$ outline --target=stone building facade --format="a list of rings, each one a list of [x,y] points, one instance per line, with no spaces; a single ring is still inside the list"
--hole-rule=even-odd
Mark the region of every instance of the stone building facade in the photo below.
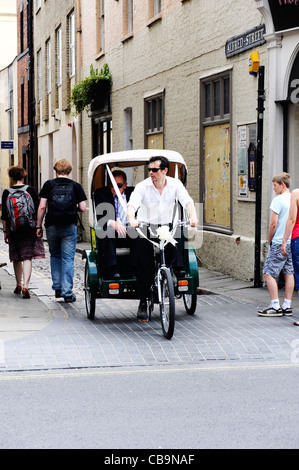
[[[254,0],[226,1],[213,0],[200,2],[195,0],[135,1],[103,2],[105,10],[95,15],[89,12],[97,12],[100,2],[82,0],[82,57],[83,75],[88,71],[90,62],[99,67],[108,62],[113,78],[111,101],[111,120],[104,129],[112,134],[112,150],[162,147],[179,151],[186,160],[189,172],[187,188],[198,205],[200,217],[204,229],[202,246],[197,249],[203,265],[246,279],[252,278],[254,270],[254,245],[255,191],[248,191],[248,149],[252,138],[256,147],[257,97],[257,78],[249,75],[248,59],[251,52],[258,51],[261,63],[268,67],[268,51],[260,30],[264,22]],[[107,137],[98,127],[101,116],[96,119],[84,115],[82,140],[84,168],[88,165],[88,160],[97,153],[90,138],[90,132],[97,132],[97,142]],[[249,47],[228,58],[226,54],[226,42],[236,36],[247,35]],[[267,230],[269,197],[264,197],[263,202],[262,232],[265,239]],[[266,176],[266,195],[271,182]],[[267,174],[268,156],[266,152],[264,162]],[[265,134],[267,137],[267,125],[265,121]],[[101,17],[105,35],[101,29]]]
[[[54,159],[67,155],[74,163],[74,178],[79,180],[87,191],[87,171],[90,160],[101,153],[134,148],[163,148],[178,150],[185,159],[189,170],[187,188],[197,204],[203,232],[202,244],[196,249],[203,265],[246,280],[253,279],[256,268],[256,219],[257,163],[262,159],[260,271],[265,256],[269,219],[269,207],[272,196],[272,175],[284,169],[291,171],[295,184],[299,178],[298,155],[298,116],[297,91],[298,23],[275,25],[275,15],[282,18],[297,18],[298,3],[281,0],[113,0],[63,0],[58,10],[55,1],[46,0],[35,14],[36,41],[35,45],[37,70],[36,88],[39,92],[37,115],[40,182],[50,177]],[[77,118],[73,117],[68,105],[68,98],[72,85],[89,74],[90,65],[99,69],[108,63],[113,81],[109,106],[97,112],[81,113]],[[265,75],[263,126],[263,156],[258,155],[257,111],[259,66],[264,67]],[[69,76],[69,19],[73,13],[76,23],[76,67],[73,75]],[[57,59],[62,55],[61,84],[57,83]],[[47,44],[51,42],[51,66],[47,65]],[[57,31],[61,28],[61,51],[57,51]],[[51,89],[46,88],[51,74]],[[255,65],[258,72],[250,74]],[[87,213],[83,220],[87,226]]]
[[[5,142],[13,143],[13,149],[0,148],[0,152],[1,161],[0,168],[0,196],[2,196],[3,192],[9,185],[8,168],[18,162],[18,103],[16,89],[17,91],[17,59],[15,58],[11,64],[0,70],[0,141],[4,143],[4,147],[6,146]]]
[[[28,174],[27,181],[29,184],[36,185],[37,179],[36,144],[36,137],[34,121],[34,114],[35,110],[34,101],[34,54],[33,19],[32,15],[33,7],[33,0],[17,0],[17,58],[18,70],[17,74],[18,78],[17,83],[18,115],[18,163],[22,165],[26,170]]]
[[[78,2],[74,0],[63,0],[59,2],[53,0],[41,1],[35,2],[34,20],[35,42],[35,88],[36,112],[35,121],[37,128],[38,149],[39,187],[48,179],[55,177],[53,168],[55,161],[61,158],[66,158],[73,163],[72,177],[80,182],[82,166],[79,160],[80,156],[79,148],[80,136],[78,132],[79,121],[72,116],[69,102],[71,89],[79,77],[80,58],[78,56],[77,37],[78,33],[77,6]]]

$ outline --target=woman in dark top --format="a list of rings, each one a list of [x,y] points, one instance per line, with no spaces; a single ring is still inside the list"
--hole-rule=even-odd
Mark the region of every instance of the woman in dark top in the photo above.
[[[16,280],[16,287],[14,291],[15,294],[23,294],[23,298],[30,298],[29,290],[29,286],[32,270],[32,259],[39,258],[45,258],[44,246],[42,238],[37,238],[35,231],[27,232],[12,232],[10,229],[10,219],[6,203],[9,193],[7,189],[3,192],[2,199],[2,216],[4,236],[5,241],[9,246],[9,256],[10,260],[13,264]],[[9,168],[8,173],[11,180],[11,188],[15,189],[24,187],[24,179],[27,174],[23,167],[18,165]],[[31,196],[33,200],[36,214],[38,209],[39,201],[37,192],[33,187],[28,186],[27,191]],[[23,288],[22,285],[22,276],[23,278]]]

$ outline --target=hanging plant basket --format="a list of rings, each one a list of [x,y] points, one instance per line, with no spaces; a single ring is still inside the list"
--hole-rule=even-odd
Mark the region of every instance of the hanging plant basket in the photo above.
[[[90,104],[90,110],[93,111],[101,110],[107,107],[109,103],[111,84],[107,79],[102,79],[97,82],[93,91],[94,97]]]
[[[105,64],[99,73],[97,68],[96,71],[91,64],[90,69],[90,75],[79,82],[73,87],[70,100],[70,104],[75,110],[74,114],[76,115],[85,110],[87,113],[90,109],[94,110],[103,108],[109,100],[109,94],[111,89],[112,77],[107,64]]]

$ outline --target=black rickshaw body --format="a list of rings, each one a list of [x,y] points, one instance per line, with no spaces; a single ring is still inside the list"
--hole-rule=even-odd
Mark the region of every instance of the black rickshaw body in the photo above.
[[[84,251],[83,256],[86,260],[85,285],[85,290],[89,290],[89,295],[92,305],[95,305],[95,299],[100,298],[137,299],[137,280],[130,276],[129,248],[117,248],[117,258],[118,270],[121,276],[121,280],[114,281],[108,278],[108,270],[105,262],[101,245],[101,232],[102,228],[99,223],[97,215],[97,209],[94,196],[97,189],[108,185],[109,177],[108,172],[119,169],[129,173],[133,183],[137,183],[147,176],[147,167],[149,160],[152,156],[166,156],[170,163],[168,176],[177,177],[186,185],[187,179],[187,168],[183,158],[179,153],[172,151],[142,149],[105,154],[94,158],[90,163],[88,173],[89,224],[90,228],[91,248]],[[180,284],[174,283],[175,295],[195,295],[199,284],[197,258],[193,247],[185,237],[184,244],[185,282]]]

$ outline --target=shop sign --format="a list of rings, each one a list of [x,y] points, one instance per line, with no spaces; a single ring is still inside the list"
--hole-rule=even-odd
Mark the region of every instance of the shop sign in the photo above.
[[[268,0],[273,20],[275,31],[281,31],[295,28],[299,28],[299,0]]]
[[[264,23],[263,25],[254,28],[238,36],[233,37],[227,40],[226,45],[226,57],[228,58],[263,44],[266,42],[264,38],[265,32],[266,32]]]

